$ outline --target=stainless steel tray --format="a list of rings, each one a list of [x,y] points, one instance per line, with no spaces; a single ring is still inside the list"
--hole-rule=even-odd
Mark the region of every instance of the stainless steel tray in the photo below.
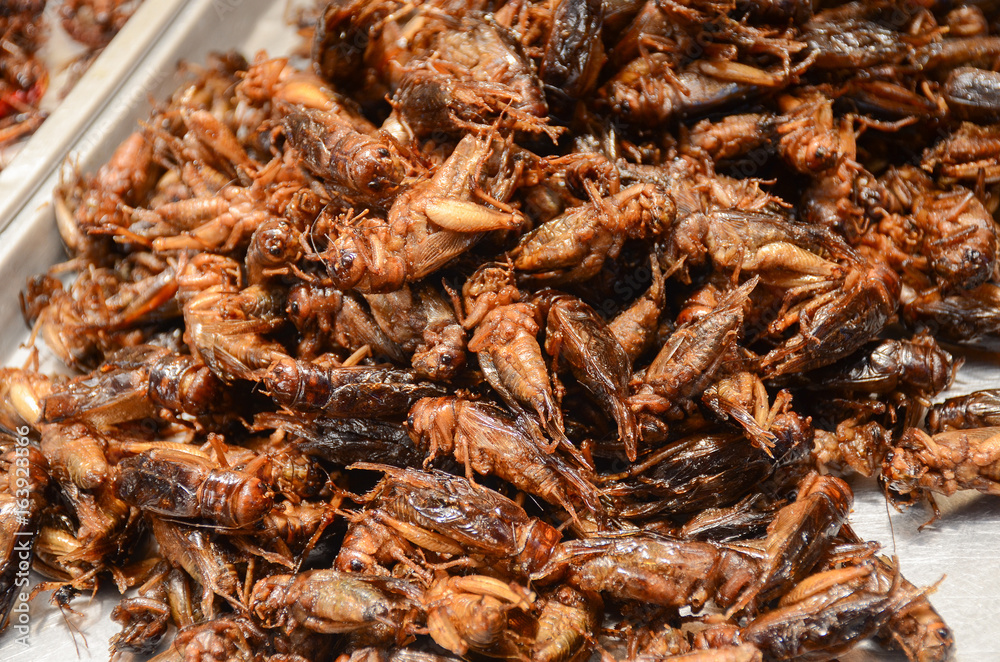
[[[862,537],[881,542],[887,554],[898,554],[904,575],[917,586],[930,586],[945,577],[930,599],[956,633],[958,661],[1000,660],[1000,639],[993,634],[1000,613],[1000,500],[972,493],[939,500],[943,515],[922,531],[917,530],[930,516],[929,510],[919,506],[900,514],[889,508],[874,481],[852,480],[857,500],[851,522]],[[183,4],[146,54],[106,52],[101,59],[130,58],[128,77],[120,84],[107,83],[110,96],[97,117],[62,139],[83,170],[93,172],[149,112],[148,98],[163,98],[177,86],[176,65],[180,60],[203,61],[209,52],[236,48],[249,58],[260,48],[275,56],[292,50],[298,38],[286,24],[286,3],[269,0],[190,0],[186,3],[146,2],[148,20],[137,14],[121,35],[151,19],[156,5],[165,14]],[[50,157],[48,169],[34,169],[37,178],[12,223],[0,235],[0,356],[4,365],[19,365],[28,354],[18,346],[28,337],[16,298],[26,279],[63,258],[49,199],[58,179],[58,157]],[[86,595],[72,604],[81,615],[62,614],[40,597],[31,605],[30,645],[18,645],[9,631],[0,638],[0,661],[109,660],[107,641],[119,628],[108,618],[117,598],[110,589],[88,601]],[[949,395],[1000,385],[1000,355],[978,353],[965,365]],[[875,660],[906,660],[871,646],[838,658],[846,662],[869,662]],[[41,142],[47,125],[55,131],[56,123],[49,121],[35,137]],[[11,206],[0,188],[0,205]],[[76,88],[83,96],[85,86]]]

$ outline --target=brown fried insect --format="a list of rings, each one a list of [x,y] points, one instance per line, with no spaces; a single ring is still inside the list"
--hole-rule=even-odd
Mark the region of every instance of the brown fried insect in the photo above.
[[[108,225],[129,226],[123,205],[139,205],[156,183],[162,170],[153,160],[153,143],[143,132],[137,131],[127,138],[116,150],[107,164],[101,167],[94,178],[85,178],[68,187],[69,191],[64,197],[69,198],[66,203],[73,215],[72,223],[67,217],[61,225],[61,236],[70,238],[67,244],[73,251],[86,251],[92,244],[81,235]]]
[[[601,34],[604,11],[603,3],[592,0],[585,2],[562,0],[555,7],[552,17],[553,24],[560,27],[550,31],[539,68],[539,77],[544,84],[573,99],[583,99],[596,88],[600,70],[606,59]]]
[[[796,96],[787,95],[780,100],[785,116],[775,130],[780,137],[777,146],[778,152],[791,167],[805,174],[818,173],[834,167],[839,159],[847,152],[854,153],[853,134],[849,125],[845,128],[836,126],[832,110],[833,99],[818,89],[806,89]]]
[[[899,277],[883,263],[861,263],[847,273],[841,291],[819,296],[805,303],[801,309],[792,311],[792,316],[799,321],[799,332],[766,355],[761,364],[768,375],[775,376],[798,370],[807,370],[829,364],[851,353],[881,332],[896,311],[900,288]]]
[[[652,53],[637,58],[627,64],[597,92],[611,112],[629,122],[644,126],[658,126],[673,119],[702,115],[744,100],[759,92],[752,83],[721,80],[703,72],[698,68],[674,72],[671,57],[664,53]],[[761,70],[748,67],[757,76],[763,75],[762,80],[769,82],[770,77]]]
[[[418,280],[434,272],[476,243],[485,231],[517,228],[523,224],[523,218],[504,204],[512,192],[510,171],[514,168],[509,146],[490,136],[481,137],[467,135],[458,144],[448,158],[429,178],[416,183],[397,196],[386,221],[366,217],[353,227],[342,228],[330,247],[321,256],[337,287],[364,292],[386,292],[400,288],[404,283]],[[472,199],[476,190],[486,193],[487,199],[499,203],[502,207],[488,206]],[[492,162],[499,160],[494,171]]]
[[[671,228],[669,256],[674,263],[684,257],[687,265],[701,265],[707,256],[718,269],[738,271],[758,275],[764,283],[789,288],[828,283],[843,274],[844,268],[830,259],[850,254],[850,250],[839,238],[821,228],[794,223],[781,216],[769,213],[754,213],[741,210],[724,209],[706,214],[696,213],[683,218]]]
[[[736,434],[699,434],[673,442],[645,456],[625,473],[602,476],[604,482],[602,493],[609,497],[618,497],[612,512],[622,517],[635,518],[648,518],[667,512],[674,514],[696,513],[704,509],[730,506],[749,494],[759,484],[773,473],[777,462],[786,461],[803,452],[809,441],[808,434],[798,430],[791,434],[780,428],[786,420],[778,419],[775,424],[777,444],[769,450],[750,444],[744,436]]]
[[[906,269],[914,259],[905,254],[917,250],[944,290],[971,289],[991,279],[996,264],[997,246],[996,230],[991,215],[970,191],[954,185],[946,192],[935,187],[926,174],[912,167],[891,170],[880,178],[880,184],[886,191],[885,206],[893,213],[881,222],[876,230],[883,231],[904,255],[895,259]]]
[[[491,563],[506,562],[517,575],[527,575],[545,563],[560,537],[558,531],[541,520],[530,518],[520,506],[496,492],[474,484],[465,479],[438,471],[428,472],[359,463],[354,468],[383,470],[387,475],[365,498],[376,510],[379,519],[413,544],[435,552],[457,555],[467,551],[486,557]]]
[[[936,289],[916,294],[903,302],[902,315],[910,322],[921,328],[934,328],[936,333],[945,338],[960,342],[971,342],[995,335],[997,327],[997,304],[1000,300],[1000,287],[992,283],[986,283],[972,290],[951,294],[945,294]]]
[[[1000,180],[1000,173],[995,164],[995,156],[1000,134],[996,125],[983,126],[964,121],[959,129],[939,142],[924,155],[922,166],[926,169],[953,180],[969,180],[973,181],[982,176],[987,184]]]
[[[435,582],[425,593],[423,599],[427,615],[427,629],[434,642],[457,655],[465,655],[472,651],[495,657],[508,658],[523,655],[526,642],[510,625],[508,611],[516,609],[529,613],[534,601],[534,593],[519,585],[480,575],[469,575],[460,577],[444,577]]]
[[[539,435],[537,425],[529,428],[536,440],[550,453],[557,444],[571,447],[564,431],[561,410],[556,402],[547,367],[537,338],[540,328],[540,312],[536,306],[528,303],[514,303],[495,308],[487,314],[477,328],[468,345],[470,351],[476,353],[485,378],[510,407],[526,418],[526,408],[533,410],[541,427],[553,441],[547,442]]]
[[[314,570],[294,575],[276,575],[262,579],[254,585],[252,600],[254,614],[268,628],[283,628],[288,634],[301,627],[315,632],[326,633],[362,632],[369,641],[389,643],[405,631],[411,613],[417,609],[421,595],[420,591],[406,582],[389,578],[343,573],[332,570]]]
[[[237,380],[257,380],[261,371],[267,369],[273,362],[286,356],[283,347],[276,342],[265,339],[262,334],[278,329],[284,322],[281,313],[284,306],[283,294],[272,288],[252,286],[238,292],[224,286],[213,286],[192,297],[184,306],[184,317],[187,328],[186,339],[194,355],[202,360],[218,378],[227,383]]]
[[[256,285],[276,276],[289,275],[303,254],[303,236],[294,225],[282,219],[272,219],[257,226],[251,237],[245,260],[248,284]]]
[[[607,198],[596,199],[589,204],[571,209],[524,235],[516,248],[509,253],[517,271],[525,274],[524,280],[534,283],[555,284],[584,281],[594,276],[606,260],[618,256],[626,237],[646,238],[661,235],[674,219],[675,207],[673,200],[653,184],[635,184]]]
[[[361,297],[353,293],[344,293],[335,288],[315,283],[304,282],[295,284],[289,289],[286,307],[287,316],[301,335],[296,354],[300,359],[315,359],[325,350],[344,348],[352,353],[367,345],[373,357],[378,360],[384,357],[400,364],[406,360],[406,353],[386,333],[366,308]]]
[[[142,345],[121,350],[110,356],[101,368],[86,376],[58,384],[42,401],[42,419],[47,422],[57,422],[69,418],[81,418],[94,425],[103,426],[151,416],[156,407],[164,407],[179,413],[198,415],[225,409],[227,402],[221,381],[202,363],[190,356],[175,354],[166,349],[147,345]]]
[[[112,476],[112,468],[105,455],[107,440],[102,435],[95,433],[82,423],[64,423],[43,426],[40,449],[50,463],[52,475],[62,483],[72,483],[82,489],[93,489],[104,485]]]
[[[224,542],[213,540],[207,530],[171,522],[155,516],[149,516],[152,533],[165,559],[185,571],[202,589],[200,607],[203,617],[212,618],[217,613],[215,596],[219,596],[238,609],[244,609],[245,605],[239,594],[241,586],[235,563],[235,553]]]
[[[48,347],[68,366],[87,369],[96,367],[103,356],[116,350],[145,342],[150,334],[150,324],[177,318],[178,310],[175,295],[178,290],[177,272],[171,267],[160,264],[156,273],[135,274],[140,278],[131,282],[112,270],[94,268],[80,274],[68,290],[53,276],[41,275],[29,280],[26,291],[21,295],[22,312],[29,324],[33,325],[33,337],[40,336]]]
[[[688,606],[697,612],[710,598],[727,607],[753,578],[752,567],[736,553],[707,543],[687,541],[677,541],[646,535],[634,535],[617,538],[594,538],[564,542],[557,546],[548,562],[531,576],[542,585],[561,580],[582,591],[601,592],[617,600],[636,600],[650,604],[679,607]]]
[[[362,573],[368,575],[377,575],[390,576],[394,574],[396,564],[402,565],[425,583],[429,583],[433,577],[417,562],[422,560],[418,551],[407,539],[401,538],[394,529],[380,521],[376,516],[364,512],[347,514],[350,523],[334,563],[334,569],[344,572]]]
[[[156,650],[167,631],[170,617],[170,606],[165,600],[153,597],[141,596],[130,598],[123,598],[112,611],[111,618],[122,626],[122,631],[109,639],[109,646],[112,654],[127,652],[148,655]]]
[[[587,649],[586,644],[598,631],[604,616],[604,605],[598,593],[578,591],[568,586],[560,586],[540,598],[540,604],[537,631],[531,653],[533,662],[568,662],[575,659]]]
[[[321,411],[328,416],[349,418],[361,416],[378,417],[404,413],[417,399],[440,394],[441,389],[432,383],[420,380],[414,372],[390,368],[355,366],[348,367],[330,366],[284,357],[271,364],[261,377],[266,390],[276,402],[294,411],[311,412]]]
[[[1000,121],[1000,110],[997,105],[1000,100],[1000,77],[996,72],[970,67],[960,67],[950,72],[944,86],[943,95],[949,110],[957,119],[974,121],[984,125]],[[973,6],[966,10],[976,10]],[[947,152],[947,147],[941,151]]]
[[[1000,424],[1000,391],[993,389],[987,389],[960,396],[953,397],[931,407],[927,415],[927,431],[933,434],[945,431],[991,427]]]
[[[267,640],[264,632],[248,618],[241,615],[228,614],[182,628],[169,649],[152,659],[156,662],[179,662],[189,660],[229,660],[233,662],[250,662],[258,658]]]
[[[395,423],[367,418],[340,418],[315,415],[307,417],[292,413],[260,413],[255,417],[253,430],[268,430],[279,429],[295,435],[295,446],[302,452],[329,462],[346,466],[359,461],[376,461],[396,466],[419,466],[424,457],[414,446],[404,427]]]
[[[755,599],[761,604],[786,591],[790,586],[808,575],[828,548],[831,539],[845,522],[853,504],[853,493],[844,481],[832,476],[822,476],[814,472],[807,475],[799,484],[799,494],[794,502],[782,508],[769,526],[762,556],[758,561],[760,573],[753,579],[753,586],[743,593],[741,599],[729,611],[742,609],[750,599]]]
[[[479,326],[486,314],[497,307],[518,302],[522,297],[522,293],[518,290],[511,263],[487,263],[482,265],[467,279],[462,288],[462,299],[464,306],[465,317],[462,323],[465,329],[473,329]]]
[[[436,132],[485,132],[498,125],[503,129],[529,133],[545,133],[554,140],[561,132],[559,128],[547,126],[548,107],[541,82],[517,45],[515,38],[501,25],[470,13],[465,15],[458,21],[446,20],[436,35],[432,58],[411,63],[404,73],[392,102],[395,111],[419,136]]]
[[[374,318],[386,335],[406,352],[412,352],[412,365],[419,374],[435,381],[449,380],[456,376],[465,363],[465,333],[455,316],[455,312],[436,289],[425,284],[420,286],[406,286],[394,292],[383,294],[369,294],[365,296]]]
[[[711,312],[698,319],[682,325],[672,334],[644,374],[637,378],[640,384],[638,391],[631,399],[632,408],[659,413],[680,414],[681,407],[698,395],[708,386],[727,355],[727,350],[734,346],[743,324],[744,309],[750,294],[759,282],[759,277],[754,277],[745,284],[726,293]]]
[[[0,431],[14,437],[18,428],[25,427],[36,431],[42,417],[42,403],[45,397],[51,390],[53,380],[46,375],[16,368],[0,368]]]
[[[628,356],[607,327],[603,319],[596,311],[581,300],[570,296],[543,292],[541,296],[548,310],[545,347],[547,352],[555,359],[565,361],[576,378],[617,423],[620,438],[630,462],[635,460],[640,436],[639,425],[627,402],[629,384],[632,378],[632,366]]]
[[[200,456],[172,449],[154,449],[121,461],[115,491],[126,502],[147,511],[178,518],[207,518],[225,527],[245,527],[261,519],[273,507],[273,497],[260,479],[244,472],[219,468]]]
[[[903,611],[909,603],[917,597],[913,592],[902,587],[898,579],[886,587],[879,585],[873,568],[861,566],[830,570],[803,580],[783,600],[781,606],[759,616],[740,632],[740,638],[757,646],[772,659],[789,659],[800,656],[828,656],[850,648],[858,641],[874,634],[889,621],[893,614]],[[820,637],[816,633],[821,629],[824,633]]]
[[[596,489],[584,472],[566,462],[558,454],[545,454],[511,416],[497,406],[484,402],[475,402],[452,397],[419,400],[411,409],[407,425],[416,446],[426,454],[425,467],[440,454],[452,455],[466,466],[466,475],[471,481],[473,472],[483,475],[495,475],[525,492],[561,506],[571,513],[575,512],[577,503],[592,511],[601,511]]]
[[[332,192],[353,203],[384,205],[394,199],[399,192],[407,168],[391,143],[378,137],[362,134],[335,113],[305,108],[282,107],[282,122],[290,144],[301,154],[303,163],[307,169],[322,180]]]
[[[932,436],[917,428],[908,428],[899,439],[894,442],[894,448],[884,457],[880,479],[902,501],[914,501],[934,491],[948,496],[959,490],[971,489],[994,494],[1000,492],[998,468],[1000,460],[998,429],[990,427],[940,432]]]
[[[887,340],[869,343],[853,356],[825,368],[814,371],[802,386],[811,389],[831,389],[842,392],[886,394],[898,390],[926,398],[932,397],[949,386],[961,361],[957,361],[928,334],[920,334],[909,340]]]
[[[878,584],[882,588],[891,587],[898,582],[900,590],[910,593],[911,598],[904,608],[894,612],[878,634],[878,638],[890,648],[903,651],[909,659],[915,662],[944,662],[951,658],[955,643],[953,633],[927,598],[928,590],[921,591],[899,574],[898,563],[881,556],[872,555],[870,559],[873,563]],[[862,541],[849,525],[845,525],[840,533],[842,537],[854,544],[861,544]]]

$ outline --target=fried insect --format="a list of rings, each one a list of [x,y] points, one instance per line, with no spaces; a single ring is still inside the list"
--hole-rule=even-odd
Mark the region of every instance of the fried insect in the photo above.
[[[273,362],[287,356],[279,343],[265,339],[264,334],[280,327],[285,322],[280,316],[284,303],[282,295],[274,289],[255,285],[236,292],[222,284],[205,289],[184,304],[184,316],[187,329],[186,338],[194,356],[198,357],[221,381],[229,383],[238,380],[257,381],[260,371],[267,369]]]
[[[972,489],[991,494],[1000,492],[999,478],[998,429],[987,427],[940,432],[932,436],[917,428],[908,428],[884,457],[880,480],[903,502],[912,502],[933,492],[950,495],[959,490]]]
[[[238,610],[246,606],[240,595],[241,582],[237,571],[234,552],[225,542],[213,540],[208,531],[204,529],[171,522],[155,516],[149,517],[152,533],[165,559],[184,570],[202,589],[200,609],[202,615],[210,619],[217,613],[216,596],[221,597]]]
[[[579,299],[565,295],[549,296],[543,293],[545,304],[548,309],[546,335],[546,351],[554,357],[566,361],[574,375],[602,407],[617,422],[620,439],[631,462],[636,459],[640,430],[634,414],[628,405],[628,389],[632,376],[631,364],[625,351],[607,328],[605,322],[595,310]]]
[[[84,377],[59,384],[42,400],[42,419],[47,422],[55,422],[70,418],[81,418],[97,425],[109,425],[151,416],[156,407],[164,407],[181,414],[200,415],[223,410],[227,404],[222,382],[202,363],[190,356],[175,354],[163,348],[146,345],[123,349],[110,357],[101,368]]]
[[[781,606],[754,619],[740,634],[740,638],[757,646],[772,659],[789,659],[802,656],[827,656],[849,648],[857,641],[875,634],[896,613],[905,610],[908,603],[916,598],[913,592],[901,587],[898,579],[887,587],[882,587],[876,582],[874,568],[860,566],[826,571],[802,581],[783,600]]]
[[[362,633],[374,643],[393,641],[398,633],[404,632],[409,614],[417,609],[421,595],[412,585],[398,580],[326,570],[315,570],[295,575],[276,575],[262,579],[254,586],[252,600],[254,613],[267,628],[283,628],[288,634],[301,627],[319,633]]]
[[[561,410],[556,401],[548,371],[537,337],[540,329],[540,312],[537,306],[527,303],[514,303],[495,308],[487,314],[477,328],[468,345],[470,351],[476,353],[485,378],[510,407],[527,419],[526,408],[533,410],[541,427],[551,438],[552,442],[546,442],[536,430],[537,424],[529,428],[540,444],[550,453],[558,444],[572,448],[565,435]]]
[[[427,454],[425,465],[429,464],[440,454],[453,455],[457,461],[466,465],[466,477],[472,480],[472,471],[481,475],[495,475],[523,491],[565,508],[569,512],[575,512],[577,503],[592,511],[601,511],[596,489],[587,475],[555,454],[542,453],[527,432],[520,428],[516,420],[499,407],[485,402],[475,402],[452,397],[419,400],[411,409],[407,425],[416,446]]]
[[[529,612],[535,595],[523,587],[480,575],[442,578],[429,588],[423,598],[427,614],[427,625],[430,636],[440,646],[458,655],[465,655],[472,650],[493,657],[509,658],[517,655],[524,644],[511,626],[508,611],[514,609]]]
[[[154,449],[123,460],[119,465],[120,473],[116,482],[116,491],[121,499],[146,511],[178,518],[206,518],[226,527],[245,527],[261,519],[273,507],[273,497],[260,479],[244,472],[219,468],[200,456],[173,449]]]
[[[754,277],[743,285],[728,292],[720,298],[712,311],[700,318],[684,324],[677,328],[639,379],[641,386],[631,400],[632,407],[658,413],[669,412],[675,416],[709,385],[715,373],[727,356],[728,350],[735,345],[743,324],[745,306],[760,278]]]
[[[574,659],[585,648],[588,638],[593,637],[602,623],[604,613],[603,602],[597,593],[578,591],[568,586],[560,586],[540,599],[541,604],[538,620],[538,628],[531,654],[533,662],[564,662]]]
[[[956,430],[992,427],[1000,424],[1000,391],[993,389],[987,389],[960,396],[953,397],[931,407],[927,415],[927,431],[932,434],[950,430]]]
[[[397,196],[385,221],[365,217],[353,227],[342,228],[330,248],[323,252],[322,259],[338,288],[365,292],[389,292],[429,275],[474,245],[486,231],[521,227],[523,220],[519,214],[503,207],[512,192],[510,176],[514,167],[509,146],[491,136],[481,137],[467,135],[458,144],[448,158],[430,177],[411,186]],[[475,190],[480,190],[502,207],[485,205],[472,199]]]
[[[646,519],[667,512],[677,515],[698,512],[704,509],[730,506],[751,493],[755,486],[772,475],[779,463],[786,462],[803,453],[810,440],[811,430],[801,430],[799,421],[780,419],[775,427],[777,444],[768,450],[748,443],[745,437],[735,434],[701,434],[675,441],[643,457],[625,473],[602,476],[602,493],[610,497],[618,497],[613,512],[621,517]],[[731,458],[731,462],[720,462],[721,457]]]
[[[407,352],[412,352],[412,365],[419,374],[436,381],[449,380],[456,376],[464,365],[466,344],[465,334],[452,309],[437,290],[426,285],[412,287],[406,286],[394,292],[383,294],[369,294],[365,297],[371,309],[373,317],[389,338]]]
[[[264,632],[248,618],[238,615],[228,614],[182,628],[168,650],[151,659],[157,662],[178,662],[191,659],[224,659],[236,662],[250,662],[258,657],[260,649],[265,645],[266,639]]]
[[[317,359],[323,352],[342,348],[352,353],[367,345],[376,360],[384,358],[400,363],[406,361],[406,352],[389,337],[365,306],[361,297],[353,293],[345,293],[333,287],[309,282],[300,282],[289,288],[286,309],[289,319],[299,332],[300,338],[297,349],[297,357],[303,359]]]
[[[306,108],[289,108],[283,115],[282,122],[290,144],[301,153],[304,166],[325,183],[330,190],[350,201],[362,204],[385,204],[396,197],[406,172],[405,165],[390,142],[360,133],[334,113]]]
[[[714,110],[736,104],[757,94],[760,90],[751,83],[721,80],[701,72],[698,68],[674,72],[670,56],[663,53],[654,53],[634,59],[627,64],[597,92],[611,112],[628,122],[644,126],[658,126],[673,119],[702,116]]]
[[[869,343],[855,355],[830,366],[812,372],[808,380],[803,386],[810,389],[831,389],[842,392],[886,394],[899,390],[925,398],[932,397],[949,386],[960,364],[929,335],[919,335],[910,340],[887,340]]]
[[[603,2],[577,2],[563,0],[556,5],[552,18],[553,23],[562,27],[551,31],[545,45],[545,51],[539,67],[539,77],[544,84],[574,99],[583,98],[595,89],[600,71],[606,59],[601,32],[604,15]]]
[[[710,598],[727,607],[751,581],[753,576],[753,567],[735,553],[708,543],[672,540],[646,535],[635,535],[616,538],[594,538],[564,542],[557,546],[550,559],[531,576],[542,585],[561,580],[581,591],[601,592],[617,600],[634,600],[657,605],[678,607],[687,606],[697,612]]]
[[[853,493],[845,482],[838,478],[811,473],[799,483],[799,492],[794,502],[779,510],[774,520],[769,526],[761,572],[756,581],[756,598],[761,602],[765,602],[771,597],[786,590],[790,585],[798,582],[811,572],[826,549],[830,540],[839,530],[846,520],[853,504]]]
[[[922,166],[926,169],[953,180],[963,180],[974,181],[982,175],[986,183],[993,183],[1000,180],[1000,172],[995,165],[994,158],[1000,136],[997,125],[983,126],[967,122],[962,124],[958,130],[942,140],[924,155]]]
[[[820,228],[793,223],[778,215],[767,213],[750,213],[740,210],[720,210],[706,214],[692,214],[680,220],[671,230],[669,257],[676,263],[684,256],[687,265],[701,265],[707,256],[719,270],[737,270],[760,276],[764,283],[788,288],[826,283],[842,274],[845,269],[829,258],[840,257],[850,251],[840,238]]]
[[[541,520],[529,517],[520,506],[496,492],[474,484],[465,479],[438,471],[429,472],[358,463],[355,468],[368,468],[384,471],[387,475],[365,498],[380,514],[379,519],[413,544],[438,553],[459,555],[466,551],[485,556],[491,563],[506,562],[517,575],[528,575],[544,564],[561,536],[558,531]]]
[[[509,254],[517,271],[524,273],[526,281],[551,285],[584,281],[594,276],[607,259],[617,257],[627,237],[646,238],[660,236],[673,220],[676,211],[673,200],[652,184],[636,184],[607,198],[597,199],[585,205],[571,209],[523,236],[518,245]]]
[[[266,390],[276,402],[294,411],[311,412],[323,412],[329,416],[349,418],[363,416],[377,417],[404,413],[418,399],[439,394],[442,389],[429,382],[421,381],[414,372],[395,369],[360,366],[340,367],[293,359],[287,356],[274,362],[263,374],[262,382]]]
[[[468,13],[457,21],[447,21],[435,38],[434,57],[413,62],[405,69],[392,102],[394,110],[415,133],[422,136],[435,131],[462,132],[486,132],[497,125],[509,131],[547,134],[554,140],[562,131],[547,124],[548,107],[541,83],[511,34],[500,23],[485,20],[475,13]]]
[[[300,451],[332,463],[346,466],[361,461],[375,461],[395,466],[419,466],[425,456],[418,451],[404,427],[395,423],[365,418],[344,418],[313,416],[306,418],[296,414],[278,413],[261,413],[255,417],[253,430],[281,429],[295,435],[295,446]]]
[[[800,309],[792,313],[799,321],[799,332],[763,357],[762,366],[768,375],[777,376],[796,370],[807,370],[827,365],[851,353],[882,331],[896,311],[900,289],[899,277],[883,263],[867,263],[859,265],[848,272],[844,280],[843,291],[821,296],[808,302]]]
[[[993,283],[986,283],[972,290],[951,294],[946,294],[936,289],[914,294],[904,300],[901,313],[905,319],[919,328],[934,328],[939,335],[950,340],[960,342],[973,342],[996,335],[997,323],[997,302],[1000,302],[1000,287]]]

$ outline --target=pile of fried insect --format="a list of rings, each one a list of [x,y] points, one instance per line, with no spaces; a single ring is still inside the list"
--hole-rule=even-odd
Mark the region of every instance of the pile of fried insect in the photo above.
[[[14,440],[5,437],[2,540],[30,533],[36,567],[59,605],[111,583],[123,592],[111,650],[158,660],[366,660],[424,662],[488,657],[523,660],[825,660],[870,638],[919,661],[946,660],[955,642],[922,588],[905,581],[895,561],[851,531],[852,491],[837,473],[873,476],[898,506],[965,489],[998,493],[1000,392],[985,392],[931,406],[961,362],[938,345],[996,337],[1000,316],[996,224],[1000,105],[998,17],[971,5],[871,2],[816,8],[805,2],[577,0],[492,2],[340,0],[318,11],[310,62],[226,54],[188,69],[189,82],[155,110],[96,173],[68,176],[54,204],[70,260],[28,282],[21,305],[35,337],[79,375],[66,379],[8,367],[3,373],[3,427],[31,429],[31,518],[13,518]]]

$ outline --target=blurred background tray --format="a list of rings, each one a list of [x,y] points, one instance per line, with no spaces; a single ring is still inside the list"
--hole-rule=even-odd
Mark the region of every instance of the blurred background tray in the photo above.
[[[0,172],[0,229],[7,225],[52,172],[60,168],[71,147],[83,136],[89,133],[89,126],[101,112],[186,4],[188,0],[156,0],[142,3],[118,34],[91,64],[62,100],[57,98],[68,86],[68,78],[79,74],[69,63],[87,49],[71,41],[59,26],[56,3],[49,3],[45,13],[50,35],[48,42],[42,48],[42,57],[49,69],[50,82],[40,105],[50,115],[26,142],[12,146],[10,152],[16,153]]]

